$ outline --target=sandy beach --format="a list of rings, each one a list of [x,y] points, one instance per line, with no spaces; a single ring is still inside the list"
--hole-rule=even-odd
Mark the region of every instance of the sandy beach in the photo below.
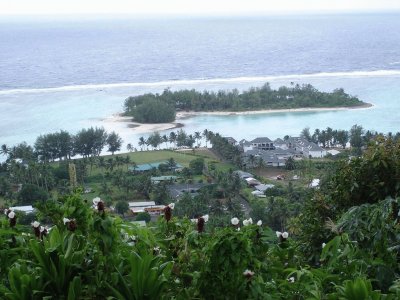
[[[120,114],[115,114],[102,120],[104,122],[112,127],[113,124],[120,123],[118,124],[124,123],[126,124],[125,128],[129,128],[129,130],[133,130],[135,133],[140,134],[171,129],[183,127],[183,124],[178,122],[164,123],[154,123],[145,124],[134,122],[132,121],[132,117],[124,116]]]
[[[201,115],[224,115],[222,116],[231,115],[239,115],[262,114],[275,113],[298,112],[311,112],[334,111],[348,110],[359,109],[369,109],[375,106],[371,103],[367,103],[359,106],[351,107],[336,107],[314,108],[305,108],[283,109],[270,109],[266,110],[248,111],[223,111],[207,112],[189,111],[181,112],[177,112],[176,117],[177,120],[190,118],[191,117]]]
[[[149,133],[158,131],[162,131],[171,129],[180,128],[184,126],[179,120],[183,120],[200,115],[220,115],[224,116],[235,115],[240,115],[261,114],[295,112],[313,112],[332,111],[336,111],[358,109],[371,109],[374,105],[367,102],[365,105],[353,107],[338,107],[316,108],[307,108],[285,109],[275,109],[251,111],[226,111],[204,112],[191,111],[179,112],[176,113],[176,121],[169,123],[159,123],[145,124],[134,122],[132,121],[132,117],[123,116],[120,114],[115,114],[102,120],[107,125],[114,127],[114,125],[125,123],[124,127],[129,130],[133,130],[137,134]]]

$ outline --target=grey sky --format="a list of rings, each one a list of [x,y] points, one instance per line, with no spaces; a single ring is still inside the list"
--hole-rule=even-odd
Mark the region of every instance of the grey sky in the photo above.
[[[145,0],[141,1],[133,0],[0,0],[0,14],[73,14],[77,13],[82,14],[131,14],[146,15],[150,14],[165,15],[226,15],[271,14],[277,13],[332,12],[373,11],[380,11],[385,10],[389,11],[400,10],[400,0]]]

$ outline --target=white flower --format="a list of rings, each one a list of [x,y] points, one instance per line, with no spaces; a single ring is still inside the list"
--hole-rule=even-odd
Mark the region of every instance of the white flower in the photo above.
[[[32,224],[32,225],[34,228],[38,228],[40,225],[41,224],[37,221],[34,221]]]
[[[236,231],[240,231],[240,227],[236,229],[238,230]]]
[[[295,278],[293,277],[291,277],[287,279],[289,281],[287,282],[294,283],[295,282]]]
[[[247,277],[247,276],[250,277],[254,275],[255,273],[250,270],[246,269],[243,273],[243,275]]]
[[[246,226],[250,225],[249,221],[246,219],[244,220],[243,221],[243,225]]]
[[[41,233],[46,229],[45,227],[41,226],[40,225],[40,229],[39,229]]]
[[[95,197],[92,201],[94,205],[98,206],[96,205],[102,200],[98,197]]]
[[[201,217],[203,218],[205,222],[208,222],[209,218],[209,215],[208,214]]]
[[[239,224],[239,219],[236,217],[235,217],[231,219],[231,224],[235,226]]]
[[[11,220],[12,219],[15,217],[15,214],[12,210],[9,214],[8,212],[8,216]]]
[[[132,235],[128,237],[133,241],[136,241],[136,236],[134,235]]]
[[[70,219],[64,217],[63,220],[64,226],[65,224],[70,222]]]
[[[323,249],[326,245],[326,243],[322,243],[322,247]]]
[[[170,203],[168,206],[172,209],[174,209],[175,203]]]
[[[4,214],[8,216],[8,213],[11,211],[9,209],[5,209],[4,212]],[[400,211],[399,212],[400,214]]]
[[[198,223],[198,219],[190,219],[191,222],[197,224]]]
[[[249,224],[253,224],[253,222],[252,218],[249,218],[248,220]]]
[[[257,223],[258,226],[261,226],[262,224],[262,220],[259,220]]]
[[[279,239],[280,237],[281,235],[282,237],[282,233],[278,231],[276,231],[276,235]]]
[[[282,235],[283,238],[286,239],[288,238],[289,234],[287,232],[283,232]]]

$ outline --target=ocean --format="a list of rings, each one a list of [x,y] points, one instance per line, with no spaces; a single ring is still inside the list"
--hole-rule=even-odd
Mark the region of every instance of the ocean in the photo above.
[[[343,15],[295,16],[275,16],[251,18],[139,19],[130,18],[86,20],[42,20],[2,18],[0,22],[0,144],[12,145],[24,141],[33,144],[38,135],[63,129],[74,133],[84,127],[99,126],[118,131],[126,142],[136,145],[140,135],[123,123],[105,122],[104,119],[121,112],[125,97],[148,92],[162,92],[166,87],[171,89],[194,88],[199,90],[244,89],[270,82],[273,87],[295,83],[310,83],[319,89],[329,91],[341,87],[350,94],[358,96],[361,100],[374,104],[373,108],[346,111],[279,113],[259,115],[234,115],[226,116],[202,115],[180,121],[188,132],[201,131],[206,128],[240,139],[260,136],[279,137],[298,134],[303,127],[348,129],[355,123],[365,128],[385,132],[400,131],[398,112],[400,108],[400,14],[348,14]]]

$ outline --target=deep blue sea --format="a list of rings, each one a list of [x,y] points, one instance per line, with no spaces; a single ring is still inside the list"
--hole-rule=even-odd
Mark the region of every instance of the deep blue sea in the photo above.
[[[269,82],[275,87],[296,83],[310,83],[326,92],[342,86],[349,93],[375,105],[372,109],[346,111],[282,113],[259,115],[225,116],[198,116],[183,121],[187,131],[199,131],[206,128],[239,138],[251,138],[255,136],[280,137],[287,134],[296,135],[307,125],[312,129],[327,127],[349,129],[355,122],[367,128],[385,132],[400,131],[399,111],[400,107],[400,14],[354,15],[280,16],[250,18],[142,19],[131,18],[87,20],[44,20],[0,19],[0,143],[10,145],[23,141],[33,143],[37,135],[63,129],[75,132],[83,127],[98,126],[118,130],[126,142],[136,143],[138,134],[124,124],[104,123],[103,119],[121,111],[125,97],[146,92],[160,92],[166,88],[176,89],[187,88],[216,90],[237,88],[243,89]]]

